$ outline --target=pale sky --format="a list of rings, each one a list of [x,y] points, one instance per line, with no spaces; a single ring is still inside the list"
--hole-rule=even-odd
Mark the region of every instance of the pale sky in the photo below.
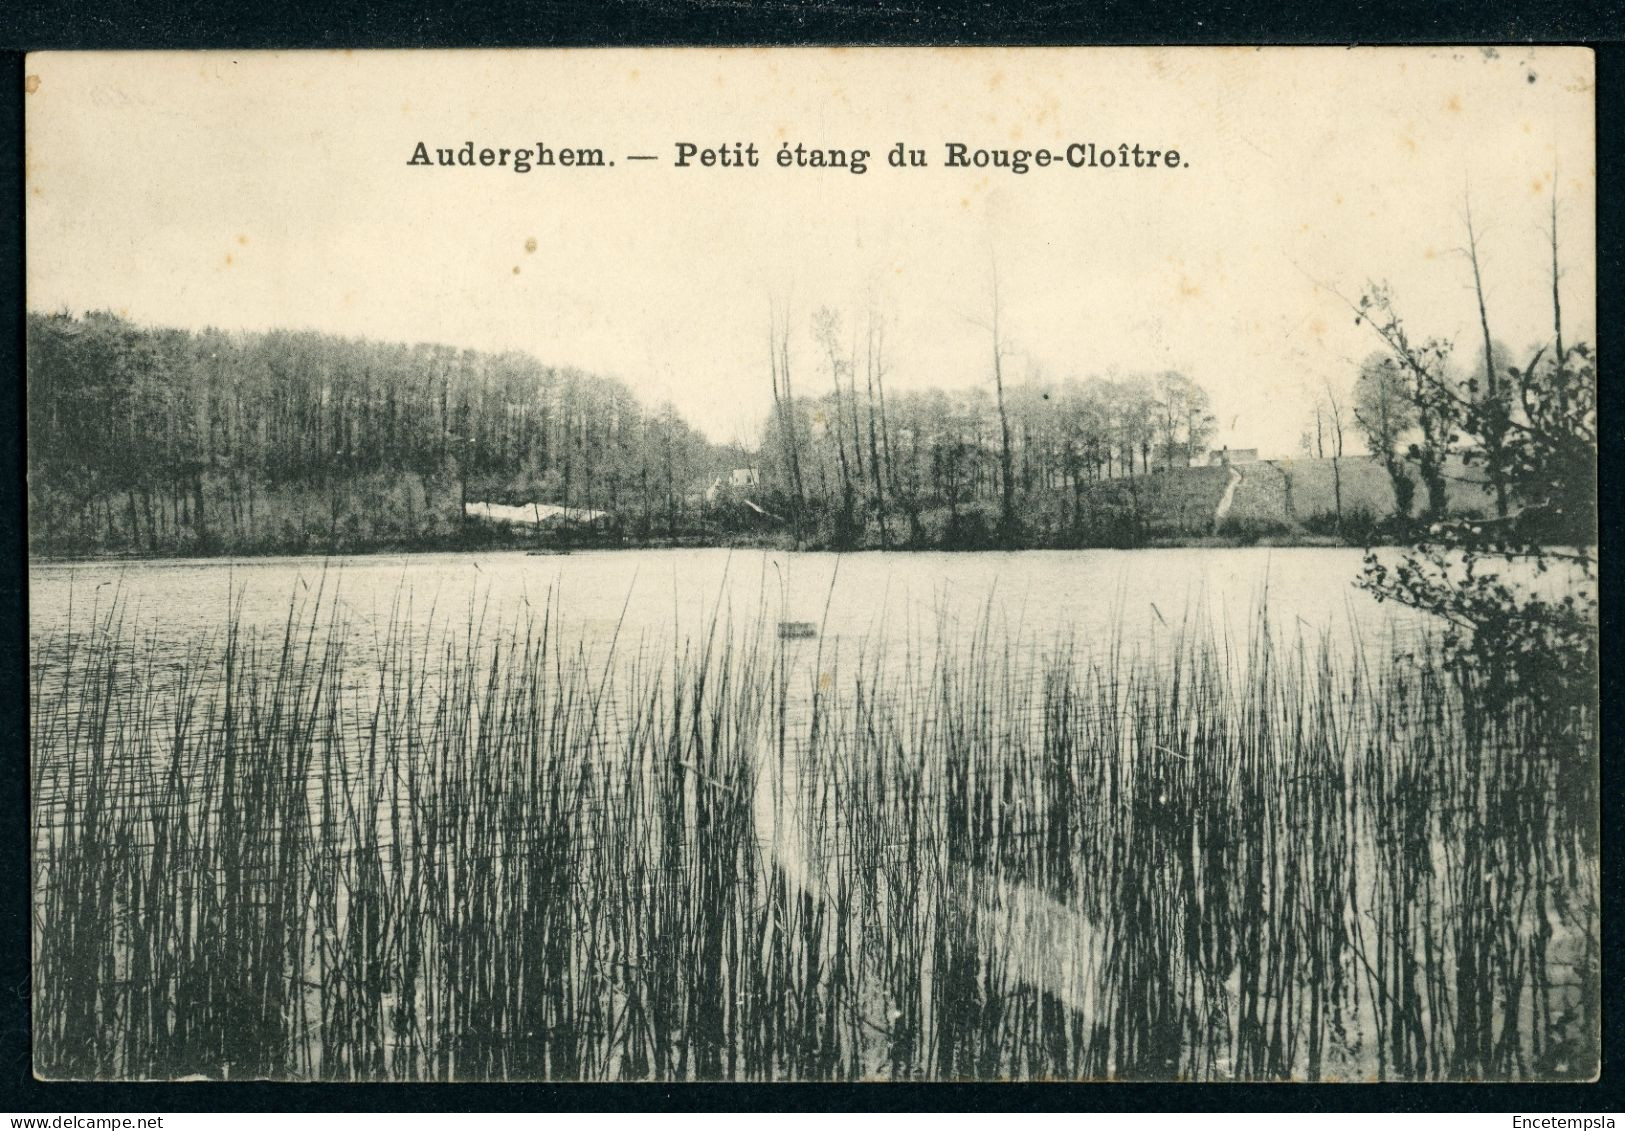
[[[769,296],[791,302],[798,393],[824,392],[809,326],[818,305],[886,313],[891,388],[992,386],[987,319],[991,259],[999,263],[1009,380],[1180,369],[1210,390],[1221,420],[1218,442],[1292,455],[1306,420],[1309,385],[1346,387],[1375,340],[1318,281],[1355,297],[1367,278],[1389,279],[1414,336],[1453,336],[1465,361],[1476,353],[1477,320],[1460,213],[1467,192],[1479,227],[1493,332],[1517,351],[1551,333],[1547,219],[1554,169],[1558,178],[1566,339],[1592,338],[1595,318],[1593,57],[1582,49],[1134,49],[644,50],[31,55],[26,68],[28,299],[31,310],[114,309],[141,323],[234,329],[305,328],[364,338],[523,352],[623,379],[651,406],[667,398],[714,439],[753,442],[770,403],[766,353]],[[1182,153],[1181,169],[944,169],[948,141],[984,148],[1131,144]],[[601,147],[614,168],[408,168],[417,142],[436,147]],[[869,172],[778,168],[772,156],[782,142],[870,150]],[[757,144],[760,168],[673,167],[676,142]],[[898,140],[926,151],[930,168],[892,170],[883,155]]]

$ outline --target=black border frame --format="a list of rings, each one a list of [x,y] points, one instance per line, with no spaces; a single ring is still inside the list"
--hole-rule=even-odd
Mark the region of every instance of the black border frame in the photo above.
[[[1185,1084],[936,1083],[924,1084],[510,1084],[44,1083],[31,1072],[27,708],[27,593],[23,386],[24,332],[23,52],[50,49],[426,48],[544,46],[898,45],[1569,43],[1596,49],[1598,350],[1609,355],[1625,334],[1625,210],[1619,188],[1625,173],[1625,0],[1406,4],[1395,1],[1310,0],[1294,8],[1255,0],[1209,0],[1172,15],[1125,0],[959,8],[939,0],[767,0],[631,0],[599,6],[580,0],[482,0],[441,8],[422,0],[385,8],[381,0],[339,0],[320,9],[232,0],[207,13],[165,0],[144,11],[99,0],[55,0],[0,16],[0,548],[0,792],[0,961],[0,1111],[24,1112],[577,1111],[672,1112],[727,1110],[1193,1111],[1347,1112],[1508,1111],[1599,1114],[1625,1108],[1622,968],[1620,859],[1621,795],[1602,791],[1603,1034],[1601,1078],[1594,1084]],[[1620,445],[1605,426],[1600,456],[1602,775],[1617,782],[1622,770],[1616,723],[1623,686],[1614,641],[1618,573],[1613,558],[1625,496],[1617,474]],[[1604,422],[1618,401],[1602,386]]]

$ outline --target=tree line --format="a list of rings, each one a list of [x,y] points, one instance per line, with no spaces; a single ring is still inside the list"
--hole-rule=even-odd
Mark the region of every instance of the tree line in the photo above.
[[[110,549],[154,552],[325,548],[452,543],[470,536],[463,519],[465,501],[547,502],[608,512],[611,524],[634,537],[680,536],[705,524],[692,484],[739,462],[739,454],[711,444],[667,404],[649,410],[619,381],[543,364],[527,355],[357,341],[314,332],[231,333],[142,327],[109,312],[80,315],[30,313],[28,320],[29,481],[32,541],[47,553]]]
[[[757,451],[711,443],[666,403],[650,410],[620,381],[542,363],[530,355],[360,341],[309,331],[238,332],[143,327],[110,312],[28,315],[31,543],[45,554],[295,551],[466,545],[493,533],[464,521],[465,502],[548,503],[606,514],[596,534],[618,541],[755,539],[829,548],[1137,543],[1145,538],[1150,475],[1200,457],[1215,430],[1207,392],[1179,372],[1053,382],[1037,372],[1007,386],[997,328],[991,328],[994,389],[892,391],[885,319],[867,312],[861,322],[823,306],[801,328],[819,361],[806,376],[793,370],[789,313],[774,320],[770,370],[775,403]],[[1192,498],[1189,531],[1205,533],[1212,501]],[[728,482],[737,468],[759,468],[761,483],[740,488]]]
[[[765,497],[793,528],[798,543],[850,547],[1112,544],[1133,539],[1144,522],[1140,487],[1158,472],[1188,467],[1204,453],[1217,428],[1209,396],[1195,381],[1176,371],[1119,377],[1053,380],[1034,370],[1019,384],[1007,381],[996,297],[990,323],[989,383],[958,390],[888,390],[891,367],[885,318],[871,310],[851,314],[827,306],[814,309],[803,326],[784,307],[771,309],[768,351],[773,410],[763,426],[760,458]],[[815,359],[803,373],[791,340],[803,334]],[[1201,512],[1204,524],[1213,513],[1210,501]]]

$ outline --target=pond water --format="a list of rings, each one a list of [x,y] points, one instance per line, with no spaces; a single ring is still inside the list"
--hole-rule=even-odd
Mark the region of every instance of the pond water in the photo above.
[[[1521,1076],[1581,1072],[1592,1047],[1594,862],[1568,845],[1554,752],[1487,740],[1470,750],[1450,699],[1431,711],[1392,656],[1426,630],[1427,618],[1360,591],[1361,550],[1322,548],[1195,548],[1128,551],[810,554],[714,549],[34,564],[29,597],[34,685],[48,725],[35,727],[35,843],[65,874],[203,830],[167,883],[232,904],[234,885],[257,876],[235,853],[288,844],[290,888],[266,887],[316,954],[354,939],[351,895],[444,899],[424,921],[400,918],[395,949],[483,930],[486,903],[462,899],[463,885],[505,883],[502,907],[526,907],[528,875],[555,877],[540,850],[568,827],[575,849],[568,906],[570,984],[595,986],[610,1013],[647,989],[635,961],[615,961],[617,984],[583,975],[613,899],[621,946],[655,954],[644,906],[685,907],[704,877],[752,878],[693,903],[765,931],[759,886],[777,877],[785,909],[837,906],[854,890],[859,919],[818,936],[773,979],[821,970],[864,937],[884,938],[875,953],[915,955],[895,971],[874,956],[851,967],[857,1074],[966,1072],[946,1053],[967,1023],[956,1002],[998,999],[1069,1017],[1070,1038],[978,1019],[1009,1053],[987,1073],[1218,1078],[1278,1075]],[[331,716],[309,707],[302,734],[315,760],[286,782],[280,745],[261,764],[295,823],[224,814],[219,653],[228,623],[274,652],[291,623],[315,640],[338,626],[344,644]],[[621,687],[593,674],[562,729],[529,731],[523,690],[549,687],[548,666],[497,671],[505,696],[482,700],[486,671],[443,658],[530,632],[545,616],[550,640],[594,671],[633,672]],[[777,679],[712,688],[733,728],[707,747],[694,724],[672,722],[678,684],[667,668],[714,636],[772,645]],[[1326,644],[1339,674],[1361,659],[1396,682],[1365,680],[1320,697],[1312,659],[1301,684],[1254,677],[1247,646],[1264,625],[1278,643]],[[399,1026],[391,1048],[426,1048],[416,1007],[462,999],[464,975],[438,967],[402,974],[376,1014]],[[51,926],[83,912],[36,866],[39,940],[96,936],[109,954],[96,968],[133,970],[116,913],[73,929]],[[1495,1017],[1482,1034],[1498,1059],[1464,1060],[1451,988],[1470,945]],[[67,645],[108,620],[148,665],[97,684]],[[524,757],[548,743],[577,752],[584,794],[552,816]],[[290,1061],[265,1061],[271,1076],[319,1075],[346,1056],[344,1040],[299,1020]],[[1220,646],[1220,683],[1164,678],[1159,665],[1190,632]],[[438,715],[434,701],[392,716],[384,677],[403,657],[454,709]],[[692,864],[729,812],[748,851],[717,872]],[[301,1020],[361,991],[323,998],[301,966],[289,1015]],[[1500,834],[1523,853],[1493,879],[1472,846]],[[454,1076],[511,1070],[407,1057],[396,1071]],[[147,901],[145,864],[118,875],[120,907]],[[748,981],[724,996],[756,1009],[780,983]],[[47,961],[36,983],[63,986],[78,953]],[[1048,695],[1058,656],[1070,684],[1065,719]],[[751,768],[737,780],[715,777],[717,748]],[[103,830],[82,843],[66,835],[97,805]],[[599,1071],[614,1076],[629,1055],[611,1035]],[[165,687],[189,682],[203,705],[184,713]],[[1395,1032],[1419,1035],[1400,1064],[1387,1063]],[[781,622],[812,624],[811,637],[778,643]],[[499,1048],[534,1035],[507,1019]],[[1171,1024],[1154,1056],[1137,1035]],[[1562,887],[1549,916],[1528,894]],[[1280,1050],[1262,1039],[1267,1023],[1292,1034]],[[1394,1006],[1421,978],[1427,1004]],[[498,952],[519,928],[491,919]],[[599,730],[596,712],[606,685],[614,710]],[[941,655],[948,681],[918,678]],[[89,737],[111,717],[108,749]],[[1388,825],[1410,813],[1403,846]]]
[[[158,649],[185,647],[221,630],[234,608],[240,628],[266,639],[280,637],[292,608],[334,608],[362,650],[393,623],[419,632],[501,634],[546,611],[559,637],[591,654],[658,650],[703,638],[715,626],[773,631],[778,621],[811,622],[825,657],[968,642],[981,628],[1002,645],[1046,649],[1063,640],[1084,651],[1114,640],[1126,644],[1157,641],[1187,625],[1209,627],[1243,643],[1263,608],[1276,632],[1384,637],[1395,626],[1421,623],[1355,588],[1363,552],[1345,548],[1201,548],[1124,551],[1029,551],[1013,553],[867,553],[847,555],[716,549],[579,552],[567,555],[500,553],[37,564],[31,568],[30,618],[37,663],[47,637],[89,624],[116,599],[126,627]]]

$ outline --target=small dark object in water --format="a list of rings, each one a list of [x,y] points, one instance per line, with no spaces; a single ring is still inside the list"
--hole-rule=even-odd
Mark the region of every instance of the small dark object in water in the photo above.
[[[815,625],[811,622],[787,621],[780,621],[779,626],[779,638],[784,639],[794,639],[811,638],[816,635]]]
[[[568,555],[571,551],[568,549],[538,549],[527,551],[527,556],[553,556]]]

